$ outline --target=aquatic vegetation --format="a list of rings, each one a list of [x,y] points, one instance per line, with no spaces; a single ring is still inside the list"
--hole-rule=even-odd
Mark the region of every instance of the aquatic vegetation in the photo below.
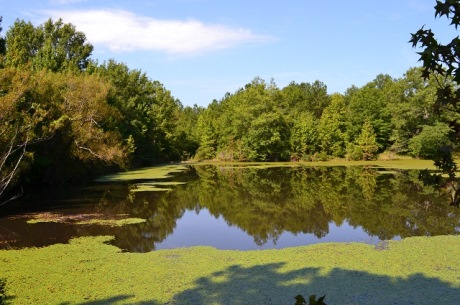
[[[379,168],[404,169],[435,169],[434,165],[432,160],[412,159],[399,159],[381,160],[359,161],[352,161],[344,159],[334,159],[326,161],[310,161],[288,162],[214,162],[204,161],[206,162],[193,163],[194,166],[207,165],[213,165],[221,167],[247,168],[258,168],[289,167],[296,167],[300,166],[311,167],[316,167],[320,166],[322,167],[347,166],[367,166]]]
[[[292,304],[293,296],[303,292],[314,292],[320,296],[327,294],[327,305],[358,304],[456,304],[460,291],[458,279],[460,260],[460,236],[417,237],[396,241],[389,241],[386,251],[376,250],[374,246],[361,243],[326,243],[278,250],[224,251],[209,247],[198,247],[163,250],[146,253],[123,253],[119,248],[109,245],[112,237],[101,236],[74,239],[68,244],[57,244],[49,247],[14,250],[0,250],[0,274],[8,279],[8,295],[15,304],[155,304],[191,305],[196,304]]]
[[[258,164],[230,163],[187,165],[187,170],[167,180],[150,180],[104,183],[70,192],[75,197],[62,197],[59,202],[79,203],[80,197],[86,203],[73,209],[58,209],[51,213],[27,215],[21,220],[0,219],[1,236],[0,247],[4,249],[28,246],[44,246],[59,242],[64,243],[70,239],[79,236],[114,235],[116,239],[114,245],[131,252],[148,252],[156,249],[207,244],[223,249],[250,249],[303,245],[326,240],[333,241],[365,241],[371,243],[414,236],[457,235],[460,231],[460,211],[445,204],[446,199],[434,190],[424,186],[418,179],[419,171],[371,166],[344,166],[307,166],[299,162],[289,167],[284,163],[267,168],[260,168]],[[29,223],[41,223],[33,228],[24,222],[30,217]],[[129,226],[119,227],[127,222],[126,218],[133,218]],[[219,225],[223,230],[217,233],[215,225]],[[291,234],[296,236],[287,244]],[[202,234],[200,230],[216,234]],[[226,234],[226,242],[221,237]]]
[[[180,182],[151,182],[147,183],[140,183],[133,185],[130,189],[131,192],[141,192],[162,191],[170,191],[173,189],[171,188],[166,188],[163,186],[175,186],[184,184],[186,183]]]
[[[166,165],[146,168],[140,169],[108,175],[103,176],[95,180],[101,182],[125,181],[142,180],[149,179],[147,180],[160,179],[164,179],[172,177],[172,174],[182,172],[186,170],[188,166],[181,164],[176,164],[172,165]]]
[[[45,223],[51,222],[58,223],[68,223],[76,225],[92,225],[115,226],[121,226],[146,222],[146,219],[136,218],[126,218],[127,214],[113,215],[106,216],[108,215],[94,213],[94,214],[65,215],[57,213],[45,212],[47,213],[40,213],[32,215],[32,218],[27,221],[28,224]]]
[[[4,278],[0,278],[0,305],[4,305],[6,300],[7,295],[6,294],[6,288],[7,280]]]
[[[143,223],[146,222],[146,219],[136,218],[127,218],[125,219],[95,219],[84,221],[80,221],[75,223],[75,224],[80,225],[94,225],[113,226],[123,226],[127,225]]]

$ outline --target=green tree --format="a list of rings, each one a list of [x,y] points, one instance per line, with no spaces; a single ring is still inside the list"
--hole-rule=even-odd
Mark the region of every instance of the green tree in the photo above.
[[[289,128],[282,115],[278,112],[271,113],[267,112],[262,114],[253,120],[248,131],[242,139],[243,143],[243,149],[248,159],[252,161],[284,161],[289,159]]]
[[[322,151],[328,155],[331,155],[335,157],[342,157],[345,155],[346,139],[346,118],[345,116],[346,112],[345,101],[343,96],[339,94],[334,94],[331,98],[331,103],[324,111],[320,119],[319,126],[319,145]]]
[[[421,52],[418,52],[423,65],[422,77],[426,79],[431,76],[435,77],[438,83],[436,102],[434,108],[437,113],[450,113],[446,116],[450,118],[450,124],[455,130],[456,142],[460,141],[460,123],[458,122],[460,111],[458,107],[460,100],[460,63],[460,39],[458,36],[453,38],[449,43],[444,44],[437,40],[431,29],[425,29],[423,27],[415,33],[411,34],[410,44],[411,42],[413,47],[421,47]],[[420,177],[427,184],[434,184],[438,186],[446,186],[449,196],[451,205],[460,206],[460,188],[455,173],[457,169],[457,165],[453,160],[451,148],[447,147],[442,149],[434,156],[435,164],[448,177],[447,179],[440,175],[431,175],[427,170]],[[437,0],[434,7],[435,11],[435,17],[445,17],[450,21],[450,25],[457,29],[460,24],[460,4],[458,0],[447,0],[441,1]]]
[[[183,106],[179,100],[173,97],[170,90],[166,89],[163,84],[158,81],[151,81],[154,89],[154,94],[152,100],[153,102],[152,109],[146,114],[153,117],[153,122],[155,127],[153,130],[154,137],[151,138],[151,145],[157,147],[157,153],[155,162],[162,161],[177,161],[181,159],[183,152],[178,150],[174,145],[178,141],[176,132],[178,123],[180,118],[180,113]]]
[[[390,138],[391,146],[388,148],[393,152],[400,154],[405,154],[409,153],[408,143],[411,138],[418,134],[424,125],[433,125],[439,118],[434,112],[434,104],[436,100],[436,82],[434,78],[424,79],[421,77],[422,73],[422,68],[410,68],[404,75],[404,76],[395,82],[394,87],[396,91],[395,98],[388,100],[387,108],[391,116],[392,133]]]
[[[216,157],[218,136],[216,128],[217,121],[218,115],[218,111],[217,109],[221,107],[217,101],[213,101],[199,116],[197,122],[197,127],[199,138],[199,147],[196,152],[195,159],[201,160],[212,159]]]
[[[452,144],[450,138],[452,131],[449,126],[444,123],[439,122],[432,126],[424,126],[422,131],[417,135],[410,139],[409,144],[410,153],[416,157],[430,159],[435,158],[441,148],[451,146]]]
[[[349,160],[362,160],[363,158],[363,152],[359,145],[358,145],[353,142],[349,142],[347,145],[346,150],[346,158]]]
[[[305,157],[313,154],[317,151],[318,147],[318,126],[317,128],[318,121],[311,112],[303,112],[294,118],[291,130],[290,144],[292,157],[296,159]]]
[[[104,170],[124,167],[130,164],[139,165],[188,158],[197,150],[198,134],[191,129],[197,125],[199,109],[186,109],[160,82],[151,80],[139,70],[133,70],[112,60],[102,65],[92,61],[90,57],[93,47],[87,43],[84,33],[77,31],[73,25],[63,23],[60,18],[56,23],[50,19],[36,28],[29,22],[17,20],[6,34],[6,39],[0,38],[0,197],[4,196],[15,187],[26,180],[31,183],[58,183],[77,180],[85,176],[99,173]]]
[[[32,58],[37,54],[40,43],[40,40],[36,30],[30,21],[26,23],[24,20],[16,20],[12,27],[6,32],[6,63],[8,66],[19,67],[24,67],[31,62]]]
[[[348,91],[345,97],[347,104],[347,122],[346,131],[349,142],[354,142],[359,135],[366,120],[370,120],[375,131],[379,148],[383,150],[387,148],[390,144],[389,140],[391,133],[391,117],[387,107],[387,103],[391,94],[391,89],[394,81],[389,75],[378,75],[373,81],[358,89],[358,88]]]
[[[97,172],[102,166],[113,165],[123,166],[129,154],[129,146],[122,141],[118,131],[109,123],[120,114],[111,106],[107,104],[107,94],[110,86],[95,76],[53,73],[45,70],[36,72],[8,67],[2,70],[0,81],[0,124],[2,128],[0,135],[1,170],[11,175],[2,175],[2,179],[7,177],[7,184],[2,180],[2,185],[9,187],[21,182],[25,176],[32,183],[59,183]]]
[[[64,24],[61,19],[55,22],[50,19],[36,28],[29,22],[17,20],[9,30],[6,36],[6,64],[15,67],[24,67],[29,64],[34,70],[48,69],[54,72],[67,70],[82,71],[86,69],[89,63],[89,58],[92,52],[93,48],[92,44],[87,43],[85,34],[76,30],[75,26],[71,24]]]
[[[188,106],[177,109],[176,116],[176,127],[172,136],[172,145],[177,152],[180,156],[182,160],[187,160],[194,156],[199,146],[199,137],[197,125],[198,123],[198,118],[200,114],[204,109],[204,108],[195,105],[192,107]]]
[[[271,122],[271,113],[276,113],[280,111],[277,102],[280,99],[279,90],[274,82],[267,83],[260,78],[256,77],[243,88],[239,89],[233,94],[227,93],[221,101],[215,100],[204,113],[206,124],[202,124],[202,136],[199,152],[209,154],[212,150],[215,157],[222,160],[249,160],[258,155],[251,152],[257,151],[253,136],[256,131],[252,130],[254,124],[259,124],[258,126],[264,129],[268,128],[264,123],[257,119],[261,117]],[[274,135],[278,132],[274,130]],[[250,152],[251,156],[246,155]],[[266,135],[263,131],[259,131]]]
[[[375,159],[377,151],[378,151],[378,147],[376,139],[376,135],[370,121],[366,120],[364,124],[361,132],[359,136],[356,141],[356,143],[362,152],[363,156],[361,157],[365,160],[370,160]]]
[[[41,71],[36,76],[36,82],[30,92],[31,97],[24,101],[41,115],[41,121],[35,125],[36,134],[46,139],[36,144],[32,149],[34,156],[31,171],[32,180],[50,184],[68,182],[70,178],[77,180],[87,176],[96,174],[105,166],[116,164],[122,168],[125,164],[131,149],[123,141],[115,127],[110,123],[119,116],[119,112],[113,107],[107,104],[107,97],[110,86],[95,76],[85,75],[75,75],[67,72],[65,75]]]
[[[40,114],[35,112],[30,111],[30,107],[24,105],[24,97],[29,89],[30,73],[25,72],[21,73],[12,69],[2,69],[0,76],[0,177],[0,197],[1,201],[0,205],[19,196],[20,192],[7,197],[13,188],[17,183],[21,174],[26,171],[28,162],[32,155],[28,151],[29,145],[37,140],[32,127],[35,121],[39,121]]]
[[[141,70],[131,69],[124,63],[118,63],[112,59],[104,64],[91,68],[91,73],[98,75],[111,84],[108,96],[108,103],[118,109],[122,117],[114,122],[125,140],[132,138],[135,146],[134,157],[135,165],[145,165],[172,160],[180,160],[180,153],[174,150],[171,144],[175,141],[174,134],[180,109],[182,106],[160,82],[151,80]]]
[[[324,110],[331,102],[330,97],[327,93],[327,87],[324,83],[317,80],[313,83],[300,83],[292,82],[281,90],[283,107],[289,110],[289,113],[295,116],[300,113],[307,112],[313,113],[316,118],[320,118]]]

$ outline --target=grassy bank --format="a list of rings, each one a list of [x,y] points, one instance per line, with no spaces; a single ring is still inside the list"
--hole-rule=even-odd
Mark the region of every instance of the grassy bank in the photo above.
[[[376,246],[358,243],[328,243],[278,250],[240,251],[223,251],[208,247],[200,247],[157,251],[143,254],[133,253],[121,253],[118,248],[105,244],[110,238],[104,237],[75,239],[68,245],[59,244],[43,248],[0,251],[0,276],[8,279],[7,290],[10,304],[179,304],[294,304],[294,296],[298,294],[327,294],[326,300],[328,304],[457,304],[460,299],[460,236],[428,237],[409,238],[402,241],[384,243]]]
[[[285,166],[289,167],[302,166],[312,167],[323,166],[367,166],[397,169],[435,169],[432,160],[426,160],[414,159],[385,160],[363,161],[352,161],[344,159],[337,159],[326,161],[322,161],[306,162],[302,161],[298,162],[234,162],[212,161],[205,161],[195,163],[191,162],[188,164],[203,165],[209,164],[214,165],[236,166],[259,167],[276,167]],[[455,161],[460,162],[460,159]]]

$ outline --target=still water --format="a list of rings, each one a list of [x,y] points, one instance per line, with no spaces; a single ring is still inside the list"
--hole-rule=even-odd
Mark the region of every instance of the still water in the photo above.
[[[446,199],[433,189],[423,186],[418,180],[418,170],[392,170],[358,166],[352,167],[276,167],[213,165],[188,165],[176,167],[163,167],[163,171],[172,171],[167,178],[157,178],[158,168],[111,176],[84,188],[75,188],[60,192],[45,190],[24,198],[17,205],[26,204],[35,208],[33,212],[25,214],[11,214],[0,217],[0,248],[7,249],[20,247],[39,246],[68,242],[71,238],[81,236],[110,235],[115,237],[113,244],[129,252],[144,252],[162,249],[203,245],[224,249],[237,249],[241,250],[279,248],[311,244],[321,242],[362,242],[376,244],[384,240],[405,238],[411,236],[430,236],[460,233],[460,210],[449,206]],[[119,219],[136,218],[144,219],[142,223],[116,226],[81,220]],[[52,222],[28,223],[28,220],[44,216],[54,220]]]

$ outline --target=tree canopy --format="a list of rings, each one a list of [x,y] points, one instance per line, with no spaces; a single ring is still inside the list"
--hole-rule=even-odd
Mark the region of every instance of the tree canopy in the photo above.
[[[76,30],[75,26],[71,24],[64,24],[61,19],[55,22],[50,19],[36,28],[29,22],[17,19],[6,35],[6,59],[7,65],[17,67],[22,67],[26,65],[31,65],[34,70],[47,69],[54,72],[58,72],[66,70],[85,70],[89,63],[89,58],[93,50],[93,46],[87,42],[85,34]]]
[[[459,94],[454,76],[456,64],[448,55],[437,55],[445,69],[429,70],[431,66],[410,69],[399,78],[381,74],[361,87],[352,86],[343,93],[328,93],[327,85],[319,80],[298,83],[293,81],[281,89],[273,80],[267,81],[257,77],[239,89],[211,102],[207,107],[184,107],[161,82],[149,78],[143,71],[134,69],[113,59],[100,63],[91,58],[93,47],[73,25],[49,19],[40,26],[18,19],[0,40],[0,124],[5,127],[0,130],[0,196],[12,191],[20,192],[17,187],[26,184],[53,184],[79,180],[111,170],[181,160],[268,161],[309,161],[342,158],[357,160],[375,159],[381,153],[404,154],[427,158],[444,145],[454,143],[454,138],[460,133],[448,132],[460,118],[455,103],[449,99]],[[423,30],[413,35],[413,43],[431,43],[429,30]],[[446,6],[438,5],[443,13],[436,15],[451,17],[458,13],[451,5],[447,13]],[[441,133],[443,141],[430,141]]]
[[[142,71],[130,69],[124,64],[111,60],[100,64],[90,58],[93,46],[86,41],[86,36],[72,25],[50,19],[38,27],[22,20],[17,20],[0,40],[0,157],[0,197],[14,198],[18,191],[7,197],[6,193],[25,183],[53,184],[79,180],[109,170],[181,159],[192,156],[197,147],[196,140],[189,129],[177,128],[179,123],[183,125],[185,120],[197,121],[199,111],[195,111],[190,107],[183,107],[160,82],[149,79]]]

